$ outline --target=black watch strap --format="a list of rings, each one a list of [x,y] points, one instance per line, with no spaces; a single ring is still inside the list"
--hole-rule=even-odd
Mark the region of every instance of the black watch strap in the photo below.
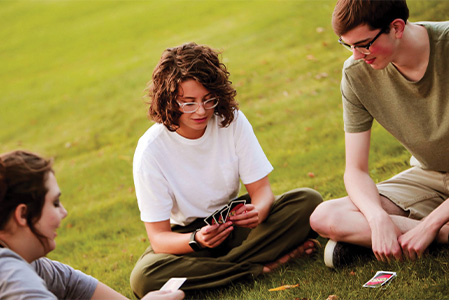
[[[200,231],[200,229],[198,229],[193,232],[192,233],[190,237],[189,245],[195,252],[201,250],[202,248],[200,244],[195,240],[195,236],[198,231]]]

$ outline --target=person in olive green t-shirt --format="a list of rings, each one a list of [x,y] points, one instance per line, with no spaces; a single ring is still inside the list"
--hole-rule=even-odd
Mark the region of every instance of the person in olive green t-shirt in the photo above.
[[[449,191],[449,22],[424,22],[412,23],[407,20],[409,13],[406,1],[382,1],[338,0],[333,15],[333,26],[341,44],[354,53],[344,64],[341,86],[343,105],[346,152],[346,166],[344,180],[348,197],[327,201],[318,206],[311,217],[311,227],[322,236],[330,239],[325,250],[325,263],[331,268],[350,262],[350,257],[361,248],[356,245],[371,249],[377,259],[383,261],[399,260],[403,258],[415,259],[421,256],[432,242],[448,243],[449,219]],[[374,119],[395,137],[412,155],[411,161],[412,167],[388,180],[376,185],[370,176],[368,164],[372,123]]]

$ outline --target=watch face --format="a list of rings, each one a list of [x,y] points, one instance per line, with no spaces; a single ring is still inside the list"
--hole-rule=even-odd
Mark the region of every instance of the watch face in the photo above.
[[[199,245],[196,241],[190,241],[189,244],[191,248],[195,251],[197,251],[201,250],[201,249]]]
[[[195,238],[196,232],[199,230],[195,230],[197,231],[192,232],[189,243],[190,247],[195,251],[197,251],[201,250],[201,246],[196,242]]]

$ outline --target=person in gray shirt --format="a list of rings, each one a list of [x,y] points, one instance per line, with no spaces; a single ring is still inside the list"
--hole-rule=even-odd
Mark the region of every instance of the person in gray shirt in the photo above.
[[[124,296],[92,277],[65,264],[44,257],[55,248],[56,231],[67,212],[59,200],[61,193],[52,169],[52,162],[43,158],[36,154],[24,151],[14,151],[0,155],[0,300],[15,299],[127,299]],[[154,291],[145,295],[142,299],[151,300],[178,300],[184,298],[184,292],[180,290],[174,291]]]
[[[47,258],[40,258],[34,261],[30,264],[19,255],[13,251],[7,248],[0,248],[0,299],[90,299],[94,293],[98,283],[98,280],[57,261],[53,261]]]

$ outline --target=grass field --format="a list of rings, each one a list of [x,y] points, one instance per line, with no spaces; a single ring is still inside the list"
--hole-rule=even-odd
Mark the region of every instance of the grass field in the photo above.
[[[335,0],[129,1],[4,1],[0,3],[0,153],[18,148],[31,150],[54,158],[57,177],[63,193],[62,201],[69,213],[59,231],[58,247],[50,256],[94,276],[129,297],[134,299],[129,284],[129,275],[137,259],[148,245],[145,229],[140,219],[132,182],[132,159],[137,140],[152,123],[146,117],[144,89],[163,50],[192,40],[223,51],[222,58],[229,68],[241,108],[252,124],[260,142],[275,169],[270,178],[275,194],[306,185],[317,189],[326,200],[345,195],[342,178],[344,170],[344,137],[339,86],[342,63],[350,54],[339,45],[329,23]],[[362,261],[355,266],[333,271],[324,266],[320,254],[312,259],[300,259],[269,275],[218,290],[201,292],[194,297],[212,299],[326,299],[331,293],[342,299],[449,299],[449,250],[444,247],[435,247],[422,261],[386,264],[373,261]],[[370,171],[374,181],[381,181],[408,167],[409,153],[375,123],[370,160]],[[410,0],[411,20],[449,20],[449,1]],[[386,290],[365,289],[361,286],[378,270],[396,271],[398,276]],[[267,292],[270,287],[300,283],[298,288],[277,292]]]

